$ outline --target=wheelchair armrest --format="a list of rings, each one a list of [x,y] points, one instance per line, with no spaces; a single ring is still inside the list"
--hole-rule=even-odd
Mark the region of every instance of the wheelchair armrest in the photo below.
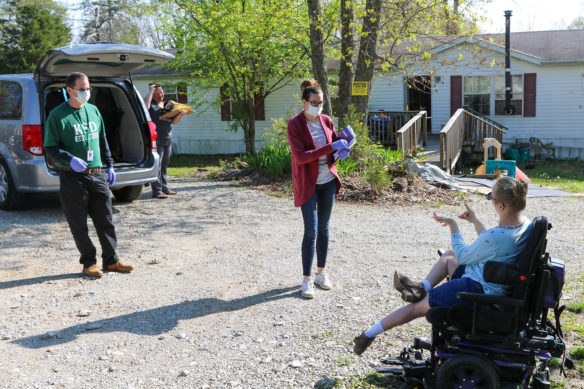
[[[522,300],[507,297],[499,296],[495,296],[479,293],[459,292],[456,297],[462,301],[475,302],[483,304],[499,305],[503,306],[514,307],[522,307],[524,304]]]

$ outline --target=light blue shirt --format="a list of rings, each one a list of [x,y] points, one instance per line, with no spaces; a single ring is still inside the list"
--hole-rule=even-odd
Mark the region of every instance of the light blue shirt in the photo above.
[[[464,276],[478,282],[482,285],[485,294],[496,295],[508,295],[510,291],[510,286],[486,282],[483,277],[483,272],[484,266],[487,261],[514,262],[524,246],[531,230],[531,222],[524,218],[524,223],[511,227],[496,227],[483,231],[473,243],[466,245],[459,231],[451,235],[452,247],[459,264],[466,265]]]

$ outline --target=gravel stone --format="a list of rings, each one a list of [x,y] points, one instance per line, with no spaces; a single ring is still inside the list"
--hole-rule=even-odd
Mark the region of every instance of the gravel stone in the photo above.
[[[289,197],[274,196],[219,181],[188,179],[170,182],[178,194],[163,201],[152,199],[149,188],[133,203],[113,202],[119,258],[135,266],[132,274],[106,274],[101,279],[82,278],[78,254],[56,195],[43,196],[27,209],[13,212],[0,211],[0,277],[2,300],[0,311],[0,338],[4,340],[0,357],[0,386],[13,389],[52,387],[65,388],[255,388],[314,388],[325,382],[338,382],[339,387],[349,387],[352,378],[374,371],[382,356],[396,355],[417,336],[431,337],[430,328],[424,317],[379,336],[361,358],[351,354],[351,340],[403,303],[399,294],[393,289],[392,276],[395,269],[419,281],[437,260],[436,250],[450,248],[449,232],[432,219],[432,213],[454,217],[464,210],[462,201],[456,206],[423,202],[416,205],[369,205],[335,201],[331,223],[327,270],[335,285],[331,291],[316,290],[314,300],[303,300],[299,294],[302,270],[300,249],[303,231],[302,214]],[[567,261],[567,285],[572,285],[584,275],[582,228],[584,224],[584,198],[529,198],[525,215],[530,218],[540,215],[548,216],[554,227],[548,234],[548,252]],[[491,203],[476,195],[464,197],[487,227],[497,222]],[[584,388],[581,379],[564,379],[554,372],[552,381],[565,381],[566,388]],[[471,224],[460,221],[459,226],[467,243],[476,236]],[[575,288],[564,291],[573,300],[581,298]],[[90,236],[101,253],[93,226],[89,223]],[[82,311],[90,312],[89,323],[75,315]],[[578,347],[576,339],[568,339],[568,349]]]

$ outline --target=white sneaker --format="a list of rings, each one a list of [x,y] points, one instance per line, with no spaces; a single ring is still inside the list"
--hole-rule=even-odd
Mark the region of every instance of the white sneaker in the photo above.
[[[311,300],[314,296],[314,284],[311,278],[307,278],[303,280],[302,285],[301,295],[306,298]]]
[[[329,290],[332,289],[332,284],[325,270],[320,271],[322,272],[317,273],[317,275],[314,281],[315,284],[321,288],[325,290]]]

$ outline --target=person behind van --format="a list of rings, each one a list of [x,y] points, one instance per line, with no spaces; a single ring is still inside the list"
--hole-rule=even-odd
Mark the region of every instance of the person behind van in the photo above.
[[[509,177],[503,177],[496,182],[491,193],[485,197],[492,202],[493,207],[499,218],[498,226],[487,230],[469,207],[465,204],[466,210],[458,217],[473,224],[478,237],[472,244],[466,245],[461,235],[456,220],[434,214],[434,219],[442,225],[450,227],[452,249],[444,253],[422,282],[415,282],[396,272],[394,276],[394,286],[409,304],[394,311],[366,331],[355,337],[353,351],[360,356],[371,344],[377,335],[395,327],[409,322],[424,315],[433,307],[447,307],[459,304],[471,304],[457,299],[457,292],[483,293],[490,295],[505,295],[509,293],[510,287],[485,281],[483,277],[483,269],[487,261],[513,262],[520,253],[526,242],[531,228],[531,222],[520,214],[526,205],[527,183],[523,183]],[[450,281],[434,287],[449,275]]]
[[[91,217],[101,244],[103,270],[124,273],[132,272],[133,266],[119,261],[116,252],[117,241],[112,218],[112,205],[109,188],[115,181],[113,161],[106,138],[104,123],[96,106],[88,103],[91,90],[88,78],[84,73],[74,72],[66,77],[66,90],[71,99],[62,103],[52,110],[47,119],[45,130],[44,147],[48,157],[54,161],[59,170],[60,184],[60,201],[76,245],[81,255],[80,262],[83,266],[83,274],[93,277],[100,277],[104,274],[96,265],[96,249],[88,235],[87,216]],[[106,169],[102,169],[105,161]]]
[[[161,115],[165,114],[164,97],[164,92],[161,84],[150,83],[148,94],[144,97],[144,101],[149,110],[150,115],[152,120],[156,126],[157,138],[157,149],[160,159],[160,167],[158,175],[158,180],[151,185],[153,198],[165,199],[169,195],[176,195],[177,193],[169,189],[167,185],[167,169],[169,165],[172,148],[172,125],[178,124],[187,112],[183,110],[173,118],[162,118]]]

